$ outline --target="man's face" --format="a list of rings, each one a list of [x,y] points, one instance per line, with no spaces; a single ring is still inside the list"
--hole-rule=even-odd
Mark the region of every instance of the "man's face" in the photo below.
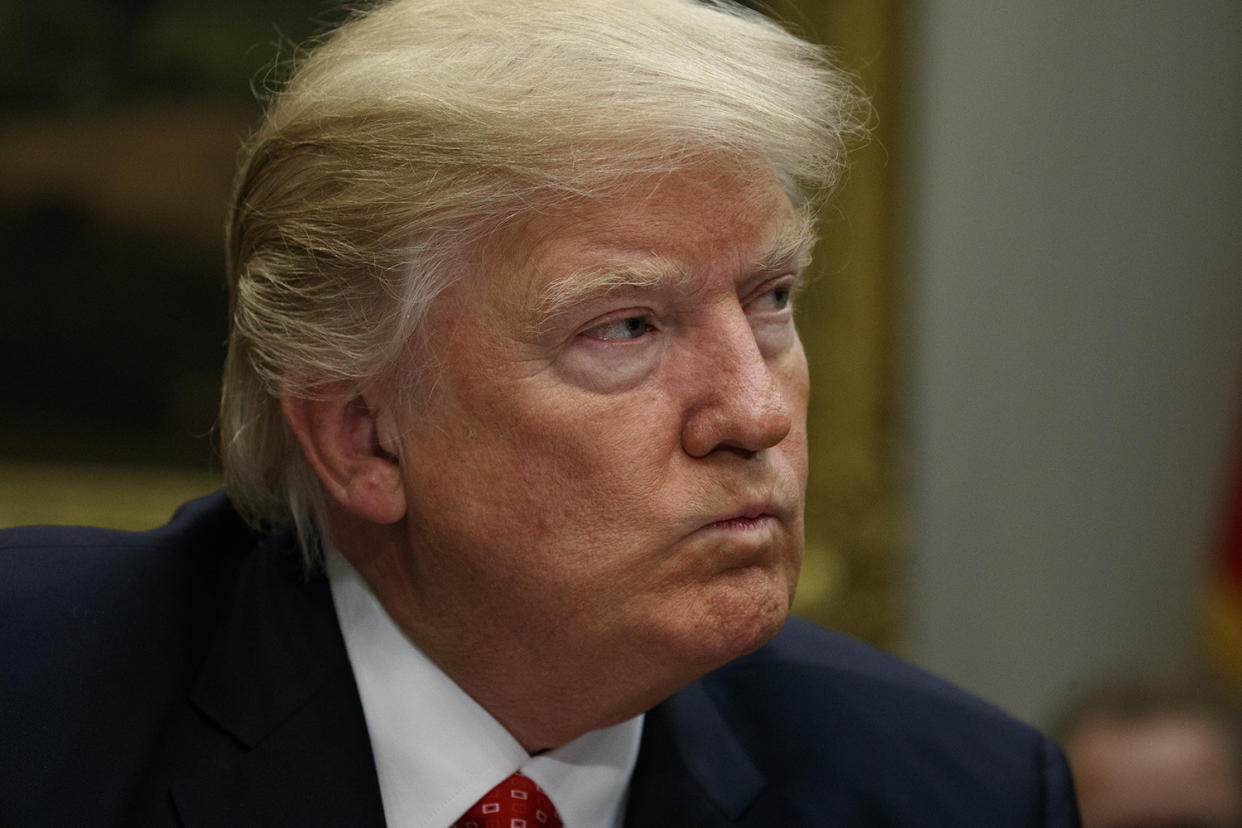
[[[707,166],[671,176],[642,180],[615,197],[540,216],[510,234],[473,274],[438,299],[428,320],[434,380],[427,402],[402,422],[402,468],[408,511],[406,578],[412,586],[416,619],[428,620],[462,647],[510,647],[527,653],[535,662],[613,682],[653,668],[683,681],[761,645],[781,627],[795,586],[802,549],[808,379],[805,356],[793,324],[790,296],[806,253],[807,233],[774,176],[746,176]]]

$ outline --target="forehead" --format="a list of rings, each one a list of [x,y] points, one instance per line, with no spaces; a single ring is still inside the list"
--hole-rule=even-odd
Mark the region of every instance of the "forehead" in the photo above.
[[[637,177],[608,195],[563,206],[525,221],[505,235],[497,253],[497,266],[488,268],[488,293],[501,298],[509,309],[544,307],[560,293],[571,296],[582,283],[601,279],[606,284],[611,273],[625,281],[673,279],[696,282],[741,278],[750,271],[780,264],[775,260],[804,258],[812,240],[811,222],[807,214],[795,211],[779,180],[767,170],[704,165],[669,175]]]

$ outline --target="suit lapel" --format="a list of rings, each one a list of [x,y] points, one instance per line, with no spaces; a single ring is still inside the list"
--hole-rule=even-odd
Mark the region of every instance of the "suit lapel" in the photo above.
[[[695,827],[739,825],[744,813],[765,787],[766,782],[699,681],[652,709],[646,716],[640,753],[632,780],[626,814],[626,826],[673,825]]]
[[[295,550],[282,540],[263,540],[242,563],[232,604],[226,612],[192,699],[195,710],[183,728],[171,760],[178,768],[171,790],[177,813],[187,826],[226,826],[256,824],[383,826],[382,805],[365,721],[325,578],[303,576]],[[701,684],[697,682],[648,712],[627,806],[626,825],[640,828],[653,825],[736,826],[765,787],[764,779]]]
[[[382,806],[365,722],[325,578],[303,576],[296,551],[284,540],[263,540],[242,563],[233,603],[221,623],[213,649],[191,699],[197,711],[188,724],[181,754],[183,771],[172,787],[177,812],[186,825],[269,824],[383,826]]]

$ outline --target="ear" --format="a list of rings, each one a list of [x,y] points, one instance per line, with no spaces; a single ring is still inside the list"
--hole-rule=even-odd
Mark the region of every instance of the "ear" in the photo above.
[[[329,498],[349,513],[371,523],[386,524],[394,523],[404,518],[406,506],[400,466],[397,457],[398,442],[391,416],[381,414],[361,395],[344,394],[316,399],[282,396],[281,401],[283,413]]]

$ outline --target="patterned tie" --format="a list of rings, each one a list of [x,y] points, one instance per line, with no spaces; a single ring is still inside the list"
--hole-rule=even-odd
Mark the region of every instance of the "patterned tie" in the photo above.
[[[529,778],[517,771],[486,794],[471,808],[453,824],[453,828],[563,828],[563,823],[547,795]]]

